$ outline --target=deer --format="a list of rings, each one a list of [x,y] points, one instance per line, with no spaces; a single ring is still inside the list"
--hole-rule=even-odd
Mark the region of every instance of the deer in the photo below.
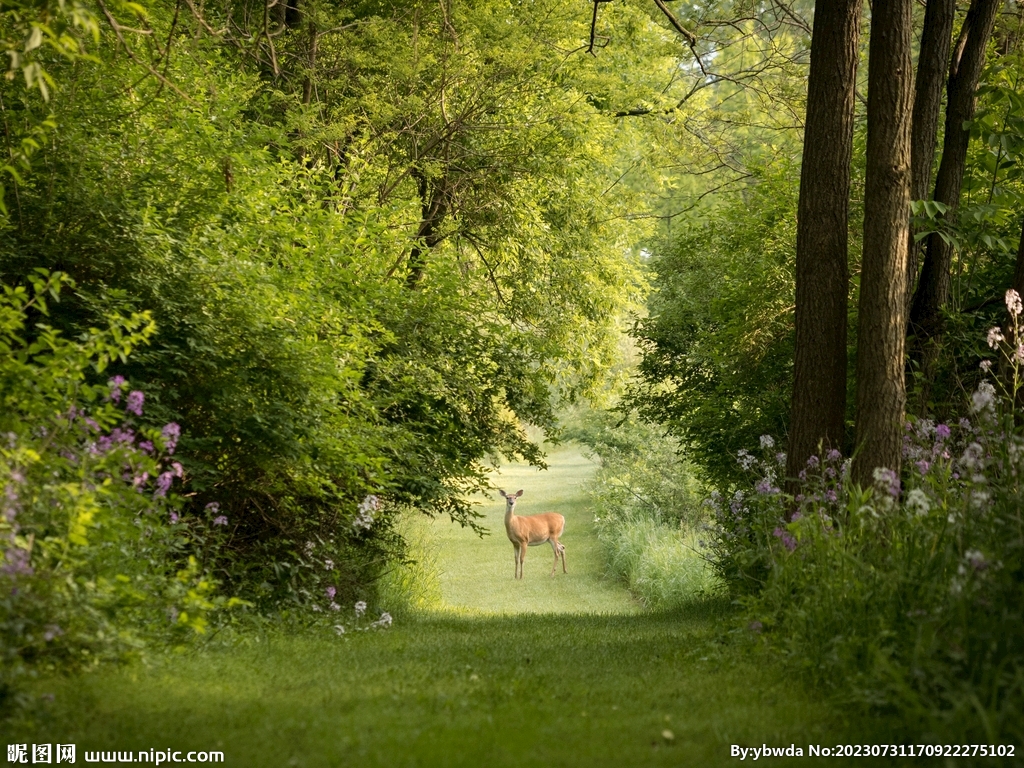
[[[527,516],[515,515],[515,505],[524,492],[520,490],[514,494],[508,494],[503,490],[499,490],[499,494],[506,500],[505,525],[508,537],[514,546],[515,569],[515,579],[523,579],[523,563],[528,546],[536,546],[546,543],[550,544],[554,553],[554,560],[550,576],[555,577],[558,561],[561,556],[563,572],[567,573],[565,562],[565,547],[558,541],[564,530],[565,520],[563,515],[551,512]]]

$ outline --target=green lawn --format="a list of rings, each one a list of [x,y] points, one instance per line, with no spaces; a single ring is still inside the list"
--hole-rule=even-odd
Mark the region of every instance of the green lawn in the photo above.
[[[549,455],[551,469],[542,471],[526,465],[505,466],[493,480],[496,485],[510,492],[522,489],[526,492],[517,505],[517,514],[526,515],[551,511],[563,514],[567,521],[561,541],[565,545],[567,574],[563,574],[560,563],[555,578],[550,576],[553,554],[549,544],[528,548],[522,581],[514,581],[513,547],[504,530],[505,501],[495,493],[491,499],[479,499],[485,518],[480,522],[490,529],[490,535],[481,538],[472,531],[438,519],[430,527],[430,538],[438,543],[442,599],[447,606],[486,613],[635,613],[641,609],[620,584],[604,577],[605,567],[585,495],[585,487],[597,467],[573,448],[564,448]]]
[[[443,609],[400,617],[391,629],[376,632],[265,637],[185,656],[164,655],[144,665],[104,669],[76,679],[39,681],[34,692],[55,694],[52,702],[41,699],[29,718],[15,724],[7,741],[77,743],[81,762],[84,750],[222,750],[230,766],[559,766],[734,765],[729,746],[830,744],[867,736],[862,725],[845,722],[843,714],[802,690],[748,643],[721,642],[729,627],[724,603],[696,603],[677,614],[645,614],[619,585],[606,580],[582,490],[593,468],[573,450],[554,453],[550,473],[513,467],[499,481],[509,490],[526,489],[519,509],[524,513],[553,510],[565,513],[568,574],[550,578],[550,548],[531,549],[523,582],[513,581],[512,549],[502,526],[503,504],[492,499],[484,508],[494,535],[483,539],[439,521],[427,525],[440,567]]]

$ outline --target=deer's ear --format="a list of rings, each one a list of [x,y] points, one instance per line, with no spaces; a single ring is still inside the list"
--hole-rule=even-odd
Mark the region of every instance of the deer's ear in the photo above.
[[[519,490],[515,495],[516,499],[517,498],[522,496],[524,492],[523,490]]]
[[[503,498],[507,498],[507,495],[505,491],[503,490],[499,490],[498,492]]]

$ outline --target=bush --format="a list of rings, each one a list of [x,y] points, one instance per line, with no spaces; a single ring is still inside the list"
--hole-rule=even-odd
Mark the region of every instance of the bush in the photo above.
[[[128,391],[125,379],[101,376],[112,360],[124,359],[155,332],[146,314],[110,315],[106,330],[92,329],[77,340],[67,340],[45,323],[50,304],[70,282],[63,274],[38,271],[25,286],[0,286],[0,490],[0,704],[13,695],[18,679],[37,669],[88,665],[138,648],[146,638],[159,637],[177,642],[205,632],[211,612],[238,603],[220,596],[196,556],[215,548],[220,538],[218,519],[181,521],[180,504],[173,491],[183,474],[182,465],[172,459],[180,431],[174,422],[155,429],[140,424],[145,398],[141,390]]]
[[[752,619],[807,677],[861,703],[899,712],[912,732],[978,742],[1020,741],[1024,734],[1024,507],[1020,480],[1024,471],[1024,435],[1014,410],[1024,359],[994,328],[989,343],[1005,351],[999,373],[981,382],[971,401],[971,418],[949,425],[919,420],[908,423],[904,449],[905,467],[902,478],[886,468],[877,469],[873,488],[852,487],[838,456],[812,457],[803,476],[803,493],[790,499],[775,487],[775,458],[740,457],[746,469],[761,476],[752,493],[735,495],[729,505],[717,498],[712,549],[717,569],[734,591],[745,593]],[[1020,318],[1019,298],[1008,293],[1008,304]]]
[[[601,463],[590,491],[599,537],[605,549],[610,571],[625,581],[632,593],[646,606],[652,608],[672,608],[716,588],[716,582],[704,558],[697,550],[695,531],[705,516],[701,503],[702,485],[689,464],[680,460],[679,442],[633,416],[581,408],[572,414],[564,436],[582,443],[586,453]]]

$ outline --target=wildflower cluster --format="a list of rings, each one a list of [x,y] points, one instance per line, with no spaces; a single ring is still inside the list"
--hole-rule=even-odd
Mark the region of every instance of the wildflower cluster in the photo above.
[[[1009,329],[991,328],[986,339],[998,358],[981,361],[983,379],[967,399],[965,417],[944,422],[911,418],[904,427],[901,473],[881,466],[875,470],[871,487],[861,489],[850,484],[845,463],[836,452],[813,458],[794,481],[799,491],[791,498],[773,491],[784,457],[740,455],[739,461],[751,474],[752,492],[735,491],[728,505],[718,496],[710,556],[735,592],[748,592],[746,626],[769,643],[784,636],[787,655],[820,684],[845,682],[874,706],[887,704],[928,714],[934,731],[982,735],[1014,727],[1024,703],[1024,623],[1020,610],[1024,572],[1024,486],[1024,436],[1017,416],[1024,356],[1019,334],[1022,303],[1015,291],[1006,293]],[[770,440],[762,440],[762,450],[772,447]]]
[[[393,622],[392,616],[387,612],[382,612],[378,619],[364,625],[363,622],[367,607],[366,601],[357,601],[354,606],[355,619],[349,626],[352,631],[364,631],[389,628]],[[335,632],[340,636],[346,633],[346,626],[341,624],[336,624],[334,627]]]
[[[378,497],[374,495],[368,495],[359,505],[357,511],[357,515],[353,523],[354,529],[359,530],[360,529],[368,531],[373,525],[375,519],[375,515],[380,508],[380,501]]]
[[[32,289],[4,287],[0,300],[0,379],[3,383],[5,408],[0,409],[0,691],[31,670],[32,665],[55,659],[98,659],[135,645],[158,624],[151,614],[172,609],[181,617],[176,626],[186,633],[202,631],[205,615],[215,607],[214,585],[195,563],[186,564],[190,542],[167,525],[181,505],[172,490],[185,479],[185,466],[172,458],[182,430],[173,422],[156,429],[141,424],[146,396],[119,375],[93,384],[94,374],[152,334],[152,323],[143,315],[114,319],[112,329],[72,342],[42,324],[25,333],[29,308],[45,313],[42,295],[56,295],[66,279],[54,275],[32,279]],[[34,336],[30,345],[22,336]]]

